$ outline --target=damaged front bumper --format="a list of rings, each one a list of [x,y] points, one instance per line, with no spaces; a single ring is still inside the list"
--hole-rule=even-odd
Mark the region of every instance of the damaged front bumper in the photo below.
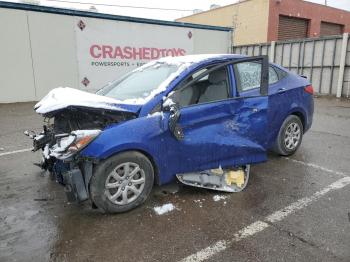
[[[92,175],[93,162],[89,159],[80,158],[79,153],[85,147],[100,134],[101,130],[81,130],[73,131],[68,134],[61,134],[55,135],[51,129],[44,127],[44,131],[39,134],[27,131],[24,133],[33,139],[33,152],[42,149],[42,160],[40,164],[35,164],[41,167],[41,168],[50,172],[51,177],[61,184],[65,186],[65,192],[69,202],[80,202],[89,199],[89,190],[88,186]]]
[[[65,184],[65,191],[67,198],[69,202],[81,202],[87,200],[89,197],[89,189],[88,187],[90,179],[92,175],[92,162],[83,162],[80,167],[77,166],[73,167],[63,174],[63,180]]]

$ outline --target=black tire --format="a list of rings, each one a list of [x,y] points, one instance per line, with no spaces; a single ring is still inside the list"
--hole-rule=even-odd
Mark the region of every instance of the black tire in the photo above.
[[[127,152],[124,152],[110,157],[97,165],[90,181],[90,196],[92,201],[98,208],[107,213],[119,213],[128,211],[135,208],[145,202],[151,191],[154,183],[154,170],[152,164],[147,157],[140,153],[135,151],[131,151]],[[121,204],[114,203],[108,198],[111,196],[110,191],[106,190],[105,184],[107,179],[115,179],[109,175],[113,172],[118,173],[114,169],[125,163],[130,163],[138,165],[145,179],[144,185],[141,193],[131,203]],[[119,183],[118,179],[115,183]],[[124,177],[123,181],[127,180]],[[125,190],[134,193],[131,191]]]
[[[276,140],[275,145],[273,149],[277,154],[284,156],[288,156],[292,155],[296,152],[300,145],[302,141],[303,135],[303,126],[301,121],[299,117],[295,115],[289,115],[284,121],[279,131],[278,136]],[[299,128],[300,132],[300,137],[296,146],[292,145],[289,146],[293,148],[288,148],[287,142],[285,142],[285,139],[287,135],[288,137],[287,131],[291,125],[295,126],[296,124]]]

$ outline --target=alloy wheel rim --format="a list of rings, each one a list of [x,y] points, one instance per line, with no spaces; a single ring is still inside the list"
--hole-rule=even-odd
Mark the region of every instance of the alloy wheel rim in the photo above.
[[[137,199],[142,192],[144,188],[145,184],[145,173],[143,169],[137,164],[132,162],[126,162],[121,164],[114,168],[107,178],[105,182],[105,193],[108,199],[114,204],[121,205],[125,205],[129,204]]]
[[[294,150],[299,144],[301,136],[301,129],[298,123],[294,122],[288,125],[285,132],[284,141],[285,147],[289,150]]]

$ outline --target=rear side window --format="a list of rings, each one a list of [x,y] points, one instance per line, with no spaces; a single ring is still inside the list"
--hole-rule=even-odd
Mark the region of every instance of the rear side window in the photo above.
[[[269,66],[274,69],[274,70],[277,74],[278,75],[278,79],[280,80],[287,76],[288,74],[288,73],[274,66]]]
[[[273,84],[279,81],[279,77],[274,67],[270,66],[269,67],[269,84]]]
[[[252,90],[260,87],[261,68],[261,64],[256,62],[244,62],[235,65],[235,69],[237,81],[238,91],[241,92]],[[273,84],[277,82],[286,76],[286,72],[283,71],[275,67],[270,65],[269,68],[269,84]]]
[[[252,62],[244,62],[235,65],[236,77],[237,79],[238,89],[241,93],[242,92],[254,89],[260,87],[261,73],[261,69],[262,65],[260,63]]]

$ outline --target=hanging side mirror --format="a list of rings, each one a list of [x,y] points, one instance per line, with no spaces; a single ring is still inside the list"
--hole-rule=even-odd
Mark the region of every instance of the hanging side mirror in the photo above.
[[[164,102],[162,106],[163,110],[163,111],[170,112],[168,123],[168,126],[170,131],[174,136],[179,141],[184,139],[184,134],[182,129],[178,122],[181,115],[179,107],[172,99],[172,96],[169,96]]]

